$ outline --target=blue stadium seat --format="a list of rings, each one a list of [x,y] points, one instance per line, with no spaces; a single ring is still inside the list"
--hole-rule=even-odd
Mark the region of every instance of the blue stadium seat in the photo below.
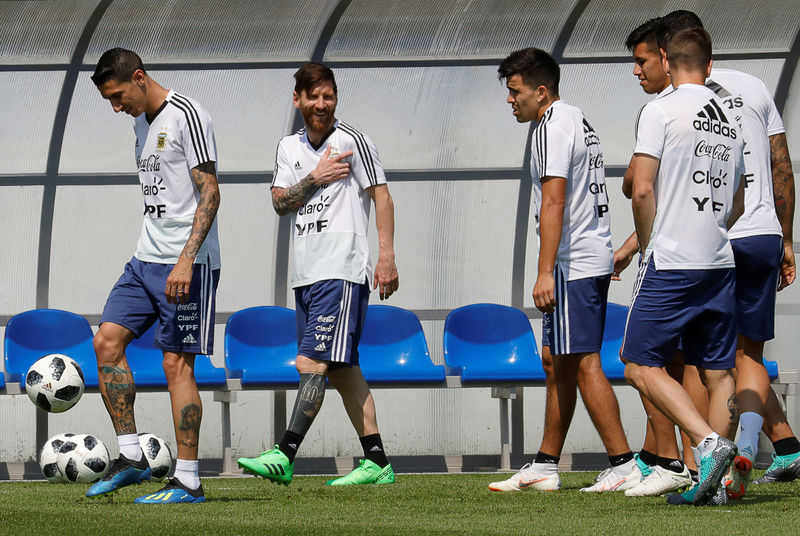
[[[764,357],[763,362],[767,370],[769,378],[772,382],[778,378],[778,365],[776,361],[768,360]]]
[[[300,379],[295,367],[297,351],[295,314],[293,310],[275,306],[262,306],[245,309],[232,314],[229,318],[225,330],[225,362],[229,377],[241,379],[242,386],[296,386]]]
[[[461,376],[462,383],[480,383],[495,384],[499,382],[512,384],[522,382],[543,382],[545,377],[529,320],[522,311],[507,306],[492,304],[474,304],[455,309],[448,315],[445,323],[443,341],[447,374]]]
[[[19,382],[23,388],[28,369],[38,359],[48,354],[57,353],[67,355],[77,362],[83,372],[85,387],[90,388],[98,388],[97,366],[92,342],[93,334],[91,327],[84,317],[67,311],[52,309],[36,309],[17,314],[9,320],[5,332],[5,369],[8,376],[8,382]]]
[[[142,336],[132,341],[126,349],[126,357],[133,374],[134,380],[137,387],[163,388],[167,386],[166,377],[162,366],[163,356],[162,351],[153,346],[155,332],[157,323],[154,323]],[[226,378],[224,369],[213,366],[208,355],[197,355],[195,359],[194,375],[198,387],[215,387],[225,385]]]
[[[0,374],[0,390],[4,390],[5,388],[5,377],[3,373],[1,371]]]
[[[402,308],[383,305],[370,305],[367,310],[365,324],[359,347],[359,362],[365,378],[369,384],[418,383],[445,383],[445,368],[440,365],[434,365],[431,360],[423,330],[419,320],[415,314]]]
[[[625,364],[620,360],[619,353],[624,335],[628,311],[628,307],[613,303],[608,303],[601,352],[600,352],[602,368],[607,378],[611,381],[625,381],[624,374]]]

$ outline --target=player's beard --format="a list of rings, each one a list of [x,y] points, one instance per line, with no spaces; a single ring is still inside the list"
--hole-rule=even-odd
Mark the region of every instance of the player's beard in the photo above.
[[[309,110],[302,110],[304,121],[309,130],[324,133],[328,132],[332,127],[335,120],[334,117],[335,108],[328,111],[323,115],[317,115],[313,109]]]

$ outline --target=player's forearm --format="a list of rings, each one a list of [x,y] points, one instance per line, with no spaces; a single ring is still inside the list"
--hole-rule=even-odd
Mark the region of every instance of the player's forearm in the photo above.
[[[647,251],[655,217],[655,199],[652,189],[648,189],[638,192],[634,192],[632,202],[636,235],[638,242],[642,251]]]
[[[770,143],[772,169],[773,191],[776,213],[782,228],[784,240],[791,243],[793,239],[793,225],[795,198],[795,191],[793,171],[785,134],[778,134],[769,137]]]
[[[538,266],[539,273],[552,273],[554,269],[561,237],[563,220],[564,203],[544,201],[540,214],[540,248]]]
[[[383,188],[384,191],[375,194],[376,226],[378,235],[379,249],[379,258],[389,260],[394,260],[394,207],[392,198],[387,189]]]
[[[319,187],[313,175],[310,174],[296,184],[287,188],[273,187],[271,191],[272,196],[273,206],[278,215],[282,216],[296,212],[302,206],[315,194]]]
[[[192,179],[198,189],[199,197],[197,208],[195,213],[189,238],[183,249],[181,255],[194,261],[214,222],[220,203],[220,193],[216,175],[214,162],[207,162],[196,167],[191,170]]]
[[[623,177],[622,188],[623,195],[630,200],[632,196],[633,186],[633,175],[634,171],[633,168],[634,164],[635,156],[632,156],[628,167]]]
[[[623,244],[619,249],[619,253],[627,258],[632,258],[636,253],[639,249],[639,245],[636,232],[634,231]]]
[[[739,182],[739,184],[733,198],[733,202],[731,212],[726,222],[727,229],[730,230],[744,212],[744,189],[745,179],[743,175]]]

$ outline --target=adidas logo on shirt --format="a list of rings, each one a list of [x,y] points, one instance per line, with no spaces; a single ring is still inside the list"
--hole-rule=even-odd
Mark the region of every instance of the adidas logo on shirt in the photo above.
[[[693,120],[693,126],[695,130],[703,131],[711,133],[719,134],[732,139],[737,139],[737,134],[735,128],[731,127],[727,118],[715,100],[711,99],[697,114],[700,119]]]
[[[327,348],[324,342],[322,342],[314,348],[316,351],[323,352],[327,350]]]
[[[193,337],[191,333],[184,338],[182,342],[185,344],[193,344],[197,342],[195,338]]]
[[[301,165],[299,161],[296,161],[295,165],[294,163],[294,167],[296,170],[300,170],[302,166]]]

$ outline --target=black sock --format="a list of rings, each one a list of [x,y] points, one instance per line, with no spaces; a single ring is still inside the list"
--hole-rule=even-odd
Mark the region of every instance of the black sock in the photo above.
[[[286,430],[283,437],[277,446],[289,459],[290,463],[293,463],[295,457],[300,444],[305,437],[289,430]]]
[[[795,437],[784,438],[773,443],[773,445],[776,455],[783,456],[796,453],[796,452],[800,451],[800,441]]]
[[[674,472],[679,473],[683,472],[684,466],[683,462],[679,459],[666,458],[662,457],[658,457],[657,465],[667,470]]]
[[[359,437],[364,453],[364,457],[382,468],[387,466],[389,463],[386,457],[383,446],[380,433]]]
[[[644,449],[639,451],[639,457],[642,462],[649,466],[655,466],[658,462],[658,456],[655,454]]]
[[[690,474],[693,479],[697,478],[699,475],[698,471],[696,470],[689,469]]]
[[[619,455],[613,456],[609,455],[609,459],[611,467],[616,467],[624,464],[633,459],[633,453],[629,451],[629,452]]]
[[[560,457],[547,454],[543,453],[542,451],[538,451],[533,463],[553,463],[557,465],[559,463]]]

